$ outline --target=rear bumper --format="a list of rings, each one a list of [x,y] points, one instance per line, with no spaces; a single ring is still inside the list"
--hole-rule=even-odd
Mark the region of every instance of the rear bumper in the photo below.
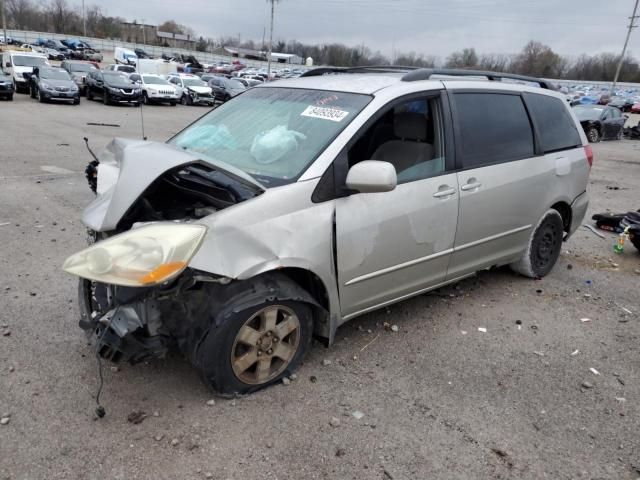
[[[575,198],[571,205],[572,214],[571,215],[571,223],[570,228],[565,240],[569,238],[579,227],[582,223],[586,214],[588,208],[589,202],[589,198],[586,191],[582,193],[582,194]]]

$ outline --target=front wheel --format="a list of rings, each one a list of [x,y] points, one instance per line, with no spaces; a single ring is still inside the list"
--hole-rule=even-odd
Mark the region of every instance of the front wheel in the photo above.
[[[111,101],[110,100],[109,95],[105,90],[103,93],[103,101],[104,105],[110,105]]]
[[[148,105],[150,102],[147,92],[143,92],[143,103],[146,105]]]
[[[545,276],[551,271],[557,260],[560,254],[564,232],[564,225],[562,217],[557,210],[549,209],[544,215],[530,237],[526,250],[520,259],[510,265],[511,269],[520,274],[532,278],[540,278]]]
[[[39,88],[36,88],[36,99],[41,103],[45,103],[45,99],[42,95]]]
[[[198,361],[204,381],[217,393],[228,396],[247,394],[272,384],[296,370],[310,346],[312,335],[312,312],[310,306],[301,302],[272,300],[267,297],[258,306],[242,307],[244,296],[236,297],[236,305],[225,309],[228,313],[219,327],[212,327],[198,351]],[[269,298],[277,298],[277,294]]]
[[[180,101],[181,105],[187,105],[187,97],[188,96],[184,95],[182,96]]]
[[[176,101],[170,101],[170,106],[175,107],[177,103]]]
[[[89,89],[87,89],[86,92],[86,96],[89,101],[93,100],[93,92]]]
[[[588,130],[587,135],[587,137],[590,143],[595,143],[599,142],[601,138],[600,133],[598,129],[594,127],[592,127]]]

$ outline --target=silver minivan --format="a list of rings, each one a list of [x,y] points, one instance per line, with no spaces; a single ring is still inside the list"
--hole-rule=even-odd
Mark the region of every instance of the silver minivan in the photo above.
[[[133,363],[162,356],[175,347],[198,368],[207,384],[223,395],[250,393],[290,374],[299,365],[314,335],[332,343],[337,327],[356,316],[468,277],[481,269],[510,264],[514,271],[535,279],[551,272],[563,243],[581,223],[588,205],[586,187],[592,161],[591,148],[564,98],[537,79],[484,72],[386,69],[314,69],[298,79],[282,80],[251,89],[200,118],[166,143],[116,139],[86,168],[89,182],[97,197],[82,214],[93,244],[65,260],[64,270],[79,277],[81,323],[103,358]]]

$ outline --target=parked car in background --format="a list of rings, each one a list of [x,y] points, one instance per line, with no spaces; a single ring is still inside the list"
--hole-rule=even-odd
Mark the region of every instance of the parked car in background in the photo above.
[[[132,65],[118,64],[111,64],[104,68],[104,71],[114,71],[123,73],[127,75],[134,73],[136,73],[136,67]]]
[[[182,92],[180,103],[184,105],[204,105],[213,106],[215,101],[212,92],[212,88],[207,85],[207,83],[200,79],[198,76],[190,74],[176,74],[172,75],[169,75],[167,79],[171,83],[180,87]]]
[[[85,49],[83,52],[82,58],[85,60],[93,62],[102,62],[103,58],[103,55],[99,52],[92,49]]]
[[[630,112],[633,113],[640,113],[640,102],[635,102],[630,108]]]
[[[632,107],[634,103],[632,99],[619,97],[613,97],[611,101],[609,102],[608,106],[619,108],[623,112],[630,112]]]
[[[264,83],[262,80],[258,80],[247,78],[249,77],[238,77],[234,79],[236,80],[243,84],[246,88],[250,88],[261,84]]]
[[[240,93],[244,92],[246,89],[245,85],[240,82],[236,79],[230,79],[225,77],[208,75],[203,75],[202,78],[212,89],[213,94],[216,101],[224,103]]]
[[[79,89],[81,95],[86,94],[86,78],[91,71],[97,70],[97,68],[91,63],[81,61],[65,60],[59,65],[69,73]]]
[[[11,101],[13,100],[14,89],[14,85],[12,77],[0,70],[0,99],[5,99]]]
[[[90,72],[87,78],[87,99],[91,100],[97,97],[101,98],[105,105],[120,103],[132,104],[135,106],[139,106],[142,100],[142,89],[120,73],[96,70]]]
[[[70,102],[77,106],[80,102],[80,93],[79,88],[66,70],[58,67],[49,67],[35,67],[30,77],[30,95],[42,103],[49,101],[61,101]]]
[[[136,48],[135,47],[134,52],[138,58],[139,59],[153,59],[154,57],[141,48]]]
[[[67,59],[69,56],[69,48],[62,43],[61,41],[52,39],[38,39],[36,44],[42,47],[52,49],[57,51],[63,54]]]
[[[608,106],[594,105],[577,105],[572,108],[582,127],[590,143],[595,143],[601,140],[614,140],[622,138],[623,129],[626,119],[618,108]]]
[[[136,66],[138,58],[134,51],[125,48],[117,47],[114,50],[114,61],[119,64],[130,65]]]
[[[142,74],[134,73],[129,76],[130,80],[138,85],[142,90],[143,103],[147,104],[152,103],[168,103],[174,107],[181,98],[181,90],[175,85],[158,75],[152,74]]]
[[[610,94],[606,93],[601,95],[600,96],[598,100],[598,104],[602,105],[606,105],[610,103],[611,99],[612,98]]]
[[[1,52],[1,65],[4,73],[11,76],[14,83],[14,88],[15,92],[22,92],[27,93],[29,90],[28,77],[32,72],[34,67],[40,67],[49,65],[48,59],[44,55],[37,53],[6,50]]]

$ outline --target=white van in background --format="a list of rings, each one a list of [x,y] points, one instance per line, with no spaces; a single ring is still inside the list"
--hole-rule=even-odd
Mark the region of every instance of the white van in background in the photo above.
[[[125,48],[117,47],[114,50],[114,59],[116,63],[128,65],[136,65],[138,61],[137,55],[131,50]]]
[[[138,59],[137,64],[137,72],[141,74],[166,75],[174,74],[178,72],[178,63],[161,59]]]
[[[39,67],[49,65],[47,57],[39,53],[19,51],[13,51],[9,50],[2,52],[1,63],[2,71],[7,75],[11,76],[13,80],[16,92],[26,92],[30,89],[28,79],[23,74],[31,74],[34,67]]]

